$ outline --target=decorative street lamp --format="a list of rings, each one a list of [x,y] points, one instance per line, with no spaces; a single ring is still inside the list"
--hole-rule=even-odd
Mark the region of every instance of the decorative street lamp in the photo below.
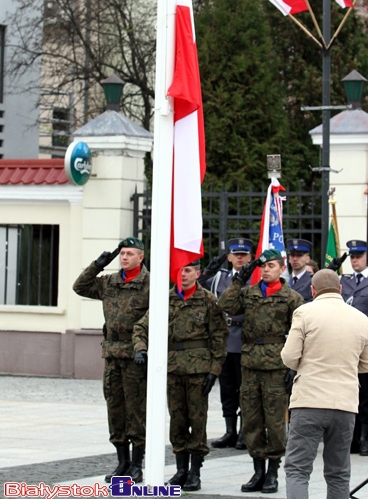
[[[113,110],[119,112],[120,108],[120,101],[123,89],[125,82],[118,77],[114,74],[113,74],[101,82],[104,91],[107,104],[106,110]]]
[[[361,109],[361,104],[363,96],[363,92],[367,81],[360,73],[354,70],[341,80],[344,86],[347,102],[347,104],[350,104],[352,109]]]

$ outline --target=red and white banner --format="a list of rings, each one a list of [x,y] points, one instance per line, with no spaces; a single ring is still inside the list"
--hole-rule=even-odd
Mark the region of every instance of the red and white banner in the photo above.
[[[204,125],[201,88],[194,26],[192,0],[178,0],[176,10],[176,38],[175,65],[173,82],[168,90],[168,95],[174,98],[174,135],[172,209],[170,263],[170,278],[181,289],[181,271],[182,267],[203,256],[201,185],[206,171]]]
[[[293,15],[297,14],[301,12],[308,11],[308,6],[305,0],[269,0],[275,7],[279,9],[281,13],[285,16],[289,14]],[[335,0],[338,5],[343,8],[350,7],[355,7],[350,0]]]
[[[286,254],[283,235],[282,224],[282,203],[283,199],[279,194],[280,190],[285,191],[284,187],[279,182],[276,178],[272,178],[269,186],[262,216],[260,235],[255,258],[257,258],[266,250],[271,248],[279,250],[286,261]],[[261,277],[260,268],[257,266],[252,275],[251,281],[251,285],[257,284]]]

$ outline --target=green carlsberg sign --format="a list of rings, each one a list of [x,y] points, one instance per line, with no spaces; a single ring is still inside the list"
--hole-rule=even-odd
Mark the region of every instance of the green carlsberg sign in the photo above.
[[[65,173],[70,183],[81,186],[85,184],[88,181],[91,174],[91,152],[87,144],[83,142],[72,142],[66,151],[64,163]]]

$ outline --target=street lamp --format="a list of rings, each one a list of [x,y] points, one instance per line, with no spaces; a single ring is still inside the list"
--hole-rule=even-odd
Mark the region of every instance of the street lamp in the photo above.
[[[344,86],[347,102],[347,104],[350,104],[352,109],[361,109],[361,104],[363,96],[363,92],[367,81],[360,73],[354,70],[341,80]]]
[[[122,80],[114,74],[113,74],[101,82],[104,91],[107,104],[106,110],[114,110],[119,112],[120,108],[120,101],[124,85],[124,81]]]

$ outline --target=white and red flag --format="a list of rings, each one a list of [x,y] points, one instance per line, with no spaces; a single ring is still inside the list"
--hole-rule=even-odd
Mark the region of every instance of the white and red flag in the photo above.
[[[172,208],[170,262],[170,278],[178,287],[181,292],[181,269],[193,261],[203,256],[201,186],[206,171],[204,126],[201,88],[194,25],[192,0],[178,0],[176,8],[176,35],[175,64],[173,81],[168,91],[168,95],[174,98],[174,136],[173,159]]]
[[[301,12],[308,11],[308,6],[305,0],[269,0],[272,4],[280,10],[284,16],[289,15],[289,14],[293,15],[297,14]],[[350,7],[354,7],[353,3],[349,0],[335,0],[338,5],[343,8]]]
[[[282,224],[282,203],[283,199],[279,194],[280,190],[283,191],[285,190],[276,178],[272,178],[268,190],[263,212],[260,232],[260,236],[255,257],[257,258],[267,249],[273,248],[280,251],[286,263],[286,254],[283,235]],[[257,266],[252,275],[251,281],[251,285],[256,284],[260,279],[261,275],[259,266],[258,268]]]

